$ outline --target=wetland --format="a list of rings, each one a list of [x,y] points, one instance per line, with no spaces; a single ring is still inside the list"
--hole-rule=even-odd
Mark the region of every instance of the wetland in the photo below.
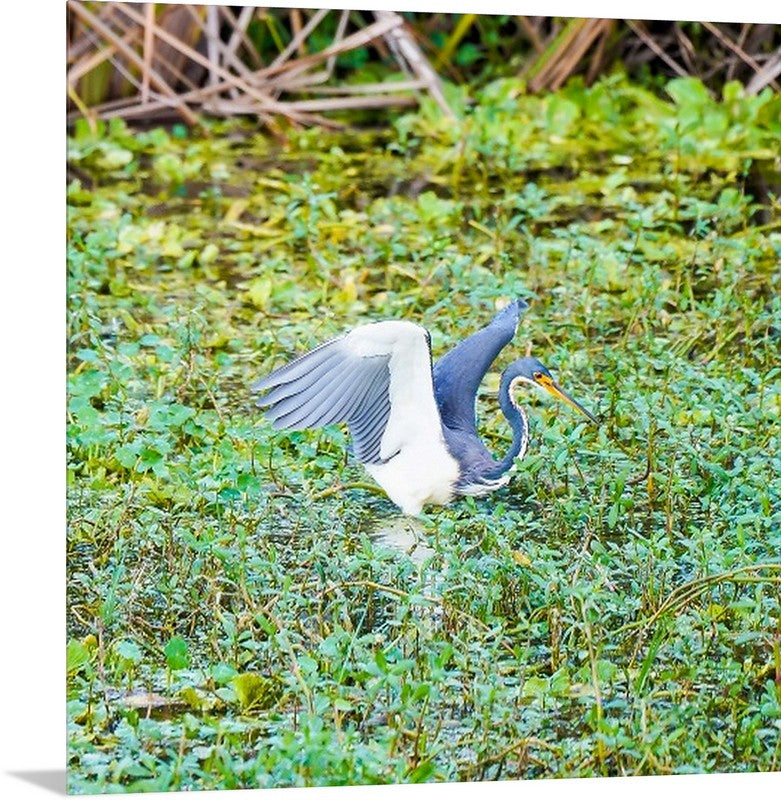
[[[781,765],[781,97],[768,91],[749,97],[733,82],[718,102],[694,79],[674,79],[656,94],[615,74],[587,88],[577,78],[557,93],[532,97],[518,80],[499,79],[474,94],[453,90],[454,121],[429,104],[372,128],[287,130],[284,143],[245,120],[133,130],[122,123],[77,124],[68,140],[68,404],[67,408],[68,782],[72,793],[775,770]],[[483,384],[478,403],[482,436],[497,454],[510,439],[495,399],[500,368],[529,348],[604,424],[591,427],[565,408],[528,396],[531,445],[509,486],[486,499],[463,499],[406,522],[348,454],[345,430],[273,432],[254,405],[248,385],[280,363],[361,322],[408,318],[430,329],[434,358],[486,322],[502,303],[518,295],[531,303],[514,340]]]

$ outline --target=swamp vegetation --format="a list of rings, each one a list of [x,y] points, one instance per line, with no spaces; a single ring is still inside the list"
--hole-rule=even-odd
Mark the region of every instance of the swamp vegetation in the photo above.
[[[672,79],[661,96],[612,75],[587,88],[576,79],[554,95],[529,96],[515,79],[489,83],[470,101],[451,91],[458,120],[447,120],[430,104],[382,129],[290,130],[285,145],[239,121],[133,131],[121,123],[76,126],[68,146],[68,790],[89,792],[772,770],[781,765],[781,99],[769,90],[750,98],[733,82],[716,102],[696,79]],[[509,438],[494,399],[498,370],[528,347],[604,424],[592,427],[564,409],[529,396],[532,445],[509,487],[489,497],[426,510],[408,547],[398,547],[396,510],[348,458],[344,431],[273,432],[254,407],[247,386],[282,361],[359,323],[384,318],[416,320],[430,329],[435,357],[490,318],[501,302],[518,295],[532,306],[478,399],[483,436],[498,454]]]

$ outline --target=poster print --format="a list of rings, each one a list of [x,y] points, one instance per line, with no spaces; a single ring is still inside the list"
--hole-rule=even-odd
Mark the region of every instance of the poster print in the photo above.
[[[773,25],[89,2],[68,3],[68,685],[68,789],[73,794],[778,770],[781,670],[779,654],[779,515],[778,232],[781,36]]]

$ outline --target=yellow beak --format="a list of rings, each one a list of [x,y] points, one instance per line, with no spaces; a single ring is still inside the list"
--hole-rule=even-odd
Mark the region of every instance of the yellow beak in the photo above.
[[[550,377],[543,375],[536,382],[543,388],[558,399],[563,401],[578,411],[595,424],[599,424],[598,419],[575,400],[560,386]]]

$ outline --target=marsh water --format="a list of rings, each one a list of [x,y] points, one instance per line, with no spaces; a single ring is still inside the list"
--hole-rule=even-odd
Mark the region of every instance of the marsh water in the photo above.
[[[70,791],[190,789],[779,769],[779,633],[781,419],[779,155],[781,100],[768,92],[751,98],[732,85],[717,102],[696,81],[676,80],[657,94],[613,75],[588,88],[576,81],[557,94],[530,97],[517,80],[490,83],[448,121],[427,105],[370,130],[290,130],[282,143],[247,122],[207,122],[202,130],[79,125],[68,142],[68,726]],[[501,455],[510,437],[495,401],[498,373],[509,360],[531,350],[568,390],[605,421],[598,428],[530,395],[531,446],[509,486],[487,499],[465,499],[405,520],[351,459],[344,429],[276,433],[260,416],[247,389],[253,380],[296,354],[369,319],[411,319],[430,329],[434,358],[490,319],[497,308],[516,295],[531,302],[515,340],[487,376],[478,398],[480,429],[488,448]],[[121,699],[154,696],[166,712],[152,714]]]

